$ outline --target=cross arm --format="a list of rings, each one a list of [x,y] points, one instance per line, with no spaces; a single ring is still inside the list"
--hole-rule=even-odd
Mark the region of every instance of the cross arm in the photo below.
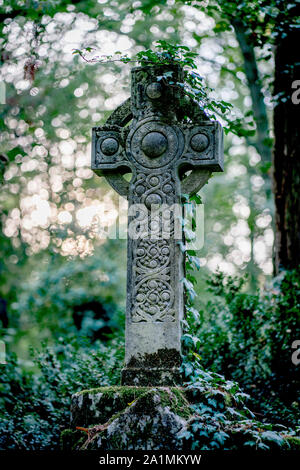
[[[185,136],[185,148],[179,162],[180,167],[199,169],[209,171],[220,172],[224,171],[223,140],[223,132],[222,127],[218,121],[213,121],[208,120],[197,123],[183,125],[182,130]]]
[[[181,190],[182,194],[190,194],[188,195],[196,194],[207,182],[211,176],[212,172],[208,170],[196,169],[191,172],[181,183]]]
[[[125,136],[125,129],[119,126],[106,124],[99,127],[94,127],[92,131],[92,169],[98,176],[104,176],[111,186],[122,196],[127,197],[129,188],[129,183],[124,179],[122,175],[127,172],[132,170],[131,165],[127,160],[126,153],[124,146]]]
[[[123,128],[116,125],[103,125],[105,126],[95,127],[92,130],[92,168],[98,175],[103,176],[108,172],[110,173],[116,171],[116,172],[131,169],[130,163],[128,162],[124,146],[124,141]]]
[[[221,125],[216,121],[211,121],[207,119],[202,119],[195,123],[182,125],[181,129],[185,137],[185,145],[183,153],[178,162],[179,173],[183,173],[187,170],[192,170],[190,174],[182,180],[181,187],[183,193],[188,194],[192,194],[198,192],[208,180],[213,171],[223,172],[223,133]]]

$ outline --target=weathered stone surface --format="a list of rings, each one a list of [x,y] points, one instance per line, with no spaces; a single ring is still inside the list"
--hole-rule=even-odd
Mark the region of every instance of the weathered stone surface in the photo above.
[[[147,387],[116,386],[112,387],[101,387],[89,390],[84,390],[75,394],[72,396],[71,411],[71,427],[80,426],[85,427],[100,423],[105,423],[115,414],[121,411],[127,407],[129,403],[136,399],[147,391]]]
[[[141,450],[148,449],[155,450],[168,448],[172,449],[181,447],[177,439],[178,434],[183,429],[187,420],[172,410],[172,405],[171,400],[175,398],[161,392],[151,390],[129,407],[114,420],[111,422],[103,436],[99,435],[96,441],[96,448],[130,449]]]
[[[184,96],[182,88],[175,83],[183,83],[183,69],[177,65],[158,65],[133,68],[132,75],[131,100],[126,102],[115,111],[104,125],[93,129],[92,168],[99,175],[105,176],[114,189],[129,200],[128,225],[139,224],[139,237],[128,236],[128,251],[125,367],[122,374],[122,383],[129,385],[171,385],[180,379],[179,371],[181,346],[181,322],[184,316],[183,278],[184,274],[184,256],[179,245],[177,225],[182,216],[181,195],[199,190],[209,177],[212,171],[223,171],[222,129],[219,123],[210,121],[198,105]],[[153,205],[169,208],[168,235],[158,231],[162,224],[159,214],[153,223]],[[150,359],[162,355],[160,367],[155,366]],[[133,172],[130,183],[126,182],[122,175],[129,171]],[[173,85],[169,85],[163,76],[172,74]],[[187,178],[182,177],[189,168],[191,173]],[[165,357],[173,357],[173,361],[163,362]],[[138,205],[140,210],[130,211]],[[174,206],[179,207],[179,212],[174,210]],[[153,232],[146,232],[150,226]],[[155,223],[158,228],[153,230]]]
[[[181,358],[177,349],[166,349],[164,350],[159,350],[155,353],[151,353],[142,355],[137,354],[133,356],[123,371],[123,382],[135,384],[137,386],[151,386],[151,385],[163,382],[164,386],[175,386],[181,382],[181,376],[180,372]]]
[[[74,434],[73,438],[76,449],[99,449],[104,450],[119,449],[151,449],[151,450],[168,448],[173,449],[180,449],[181,445],[177,438],[178,434],[186,425],[187,421],[192,415],[193,411],[185,397],[183,390],[177,387],[159,387],[155,388],[143,387],[124,387],[106,387],[81,392],[72,396],[72,418],[71,423]],[[82,436],[75,431],[76,426],[82,428],[92,428],[86,440]],[[67,430],[64,434],[63,440],[67,448],[71,446],[72,436],[71,432]]]
[[[249,438],[255,443],[264,441],[270,449],[300,449],[300,438],[289,434],[288,430],[281,426],[272,425],[273,430],[270,434],[270,424],[257,422],[251,412],[240,399],[236,400],[236,395],[232,395],[221,383],[214,385],[210,382],[203,381],[197,385],[186,387],[137,387],[127,386],[105,387],[79,392],[72,397],[72,417],[71,428],[63,431],[61,438],[63,450],[88,450],[97,449],[102,451],[111,450],[159,450],[170,451],[194,449],[197,440],[197,450],[212,448],[238,450],[249,449]],[[199,409],[206,409],[205,413],[199,412]]]

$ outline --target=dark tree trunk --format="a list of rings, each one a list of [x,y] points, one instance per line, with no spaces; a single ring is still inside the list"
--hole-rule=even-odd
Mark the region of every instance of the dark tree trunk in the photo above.
[[[295,91],[292,87],[293,82],[300,79],[299,30],[290,23],[285,27],[281,27],[281,31],[278,37],[275,52],[275,70],[274,93],[275,97],[279,95],[279,101],[274,110],[274,125],[275,143],[273,157],[273,176],[276,214],[275,212],[276,233],[275,238],[275,260],[276,274],[282,269],[292,269],[300,265],[300,153],[300,103],[296,104],[300,96],[299,92],[297,101]],[[293,13],[295,18],[300,8],[295,8]]]

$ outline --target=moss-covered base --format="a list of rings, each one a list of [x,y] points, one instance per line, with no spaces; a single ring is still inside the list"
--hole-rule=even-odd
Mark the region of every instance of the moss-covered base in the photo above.
[[[71,418],[72,429],[66,430],[61,435],[63,449],[152,449],[177,448],[177,434],[185,427],[187,420],[192,416],[193,411],[182,389],[178,387],[146,387],[118,386],[116,387],[103,387],[96,389],[79,392],[72,397]]]
[[[226,414],[227,409],[230,416],[235,409],[237,414],[246,408],[236,403],[233,396],[229,392],[219,389],[209,393],[200,388],[114,386],[82,391],[72,397],[72,410],[71,428],[64,431],[61,436],[62,447],[66,450],[88,450],[92,449],[107,450],[171,450],[194,449],[195,439],[199,442],[197,448],[211,448],[210,443],[215,440],[218,444],[225,437],[226,443],[225,448],[236,449],[249,447],[249,441],[253,439],[252,448],[259,442],[268,444],[257,448],[271,448],[278,446],[287,449],[300,449],[300,439],[285,432],[270,432],[268,425],[259,424],[246,414],[238,419],[220,419],[218,423],[217,412],[213,417],[208,413],[203,415],[195,414],[193,403],[203,403],[205,408],[207,402],[213,400],[215,406]]]
[[[179,367],[170,369],[162,368],[129,368],[125,367],[122,371],[121,381],[123,385],[131,384],[135,384],[139,387],[150,386],[161,386],[162,383],[165,386],[175,386],[175,384],[180,383],[181,375]]]
[[[121,380],[122,385],[149,386],[175,386],[181,382],[181,375],[180,371],[181,361],[181,357],[179,351],[175,349],[159,349],[157,352],[149,354],[139,355],[137,357],[133,356],[122,371]]]
[[[78,426],[85,427],[100,423],[105,423],[114,415],[127,408],[129,404],[133,402],[149,390],[148,387],[120,386],[115,386],[111,387],[107,386],[89,390],[84,390],[73,395],[71,405],[71,426],[73,427]]]

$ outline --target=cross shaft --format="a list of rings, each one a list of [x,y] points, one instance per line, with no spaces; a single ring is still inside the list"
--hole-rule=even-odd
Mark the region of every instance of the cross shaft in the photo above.
[[[181,87],[175,84],[183,82],[183,70],[178,66],[153,66],[132,69],[131,98],[115,111],[104,125],[93,129],[92,168],[99,175],[103,175],[120,194],[128,198],[128,250],[125,367],[122,373],[122,383],[130,385],[168,385],[180,382],[181,322],[184,316],[184,294],[183,290],[184,256],[180,248],[177,233],[178,218],[182,217],[181,194],[197,192],[208,179],[212,171],[223,171],[222,130],[220,124],[209,120],[201,109],[192,101],[185,101]],[[153,208],[169,207],[153,220]],[[175,86],[168,85],[163,78],[167,71]],[[121,175],[132,171],[132,178],[129,184]],[[168,232],[160,231],[166,213]],[[130,235],[132,224],[135,228],[135,236]],[[191,174],[184,179],[184,173],[191,169]],[[150,226],[151,231],[144,230]]]

